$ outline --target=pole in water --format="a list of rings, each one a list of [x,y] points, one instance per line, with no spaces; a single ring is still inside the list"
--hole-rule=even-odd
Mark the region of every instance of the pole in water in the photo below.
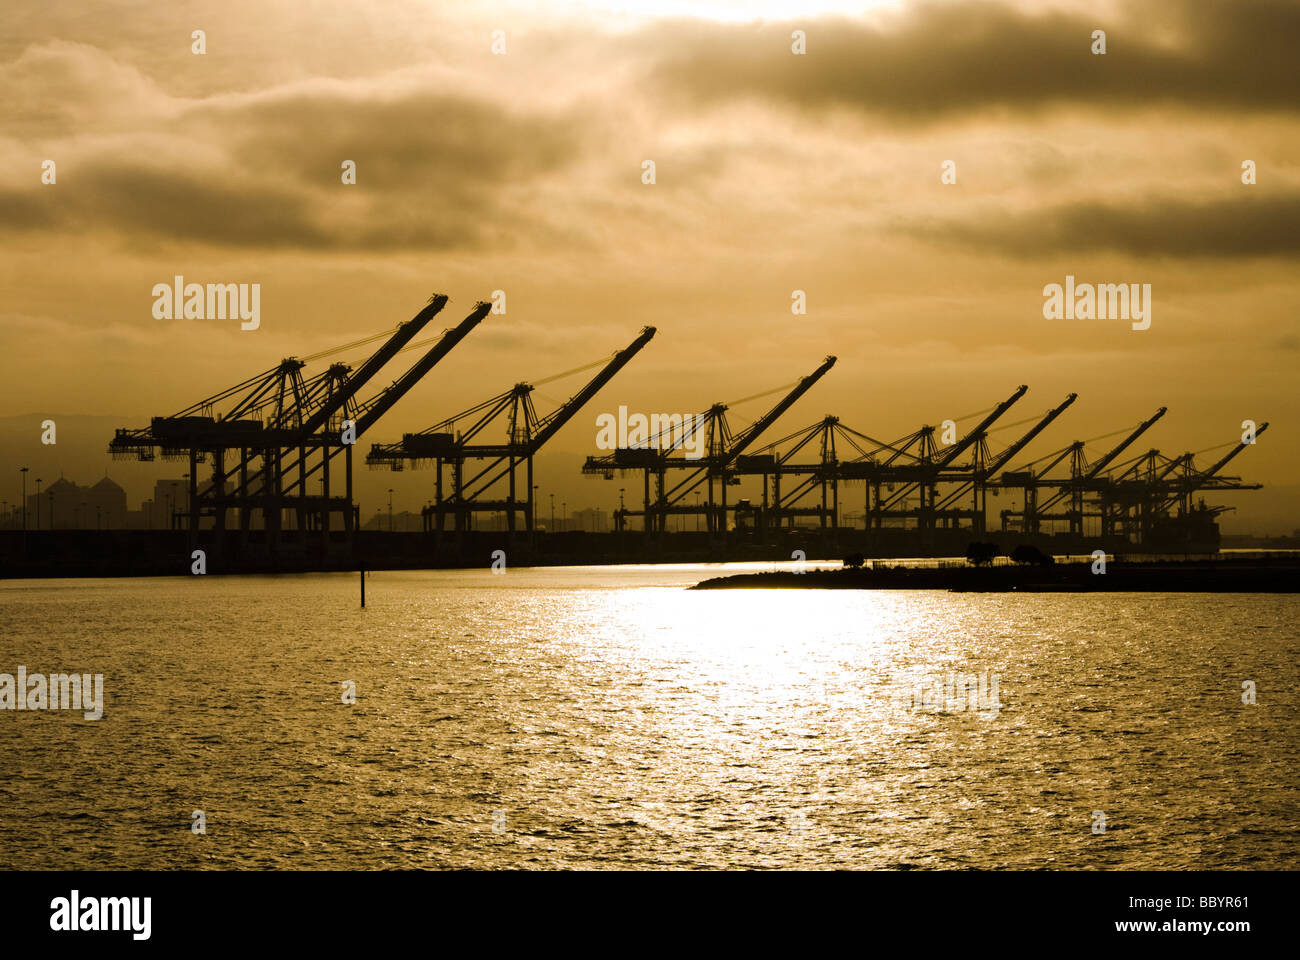
[[[364,563],[360,563],[360,576],[361,598],[361,607],[365,608],[365,568]]]

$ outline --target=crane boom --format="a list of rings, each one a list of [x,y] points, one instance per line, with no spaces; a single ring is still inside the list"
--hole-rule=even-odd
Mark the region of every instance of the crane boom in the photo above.
[[[447,331],[429,351],[395,382],[363,405],[356,424],[356,434],[358,437],[394,405],[431,369],[465,337],[491,311],[492,305],[488,302],[479,302],[471,313],[455,327]]]
[[[1009,447],[990,464],[983,472],[985,478],[994,474],[1004,466],[1043,430],[1049,425],[1077,399],[1077,393],[1069,393],[1063,402],[1049,412],[1033,427],[1023,436]]]
[[[1153,416],[1144,421],[1130,434],[1099,460],[1090,467],[1084,478],[1090,480],[1095,478],[1103,471],[1130,445],[1134,442],[1166,413],[1167,407],[1160,407]]]
[[[641,351],[656,334],[656,327],[646,326],[632,342],[613,356],[607,365],[600,370],[587,385],[580,390],[562,406],[547,417],[529,443],[527,452],[535,453],[614,377],[623,367]]]
[[[1188,497],[1198,489],[1205,486],[1234,458],[1251,444],[1242,440],[1212,466],[1200,473],[1195,473],[1192,455],[1188,454],[1174,462],[1185,462],[1188,474],[1173,481],[1175,493],[1171,496],[1166,495],[1164,506],[1172,505],[1181,497]],[[1254,433],[1256,438],[1268,428],[1268,422],[1263,422]],[[1163,473],[1159,479],[1163,479]]]
[[[1251,444],[1245,441],[1241,441],[1220,460],[1201,475],[1199,479],[1208,480],[1217,474],[1235,457]],[[1268,428],[1269,422],[1263,422],[1254,433],[1256,438]]]
[[[1188,469],[1192,469],[1192,453],[1185,454],[1171,459],[1160,469],[1155,473],[1154,478],[1157,481],[1162,481],[1181,465]]]
[[[962,483],[959,487],[935,504],[935,509],[942,509],[957,501],[965,493],[973,489],[977,492],[977,509],[983,509],[979,505],[978,485],[986,482],[1072,404],[1077,398],[1077,393],[1071,393],[1056,407],[1049,411],[1027,432],[984,467],[978,469],[971,478]]]
[[[950,448],[937,460],[937,465],[941,467],[947,466],[967,449],[999,418],[1026,393],[1028,389],[1027,385],[1020,385],[1013,394],[993,409],[981,422]]]
[[[448,302],[447,295],[435,294],[428,305],[409,321],[400,325],[395,333],[357,370],[348,377],[339,388],[303,425],[302,432],[309,435],[326,424],[330,418],[394,356],[409,343]]]
[[[1067,497],[1080,481],[1087,482],[1093,481],[1126,449],[1165,414],[1167,408],[1161,407],[1149,418],[1141,423],[1112,449],[1091,465],[1077,478],[1072,478],[1070,485],[1063,485],[1050,497],[1038,506],[1039,513],[1046,513]],[[1084,448],[1084,441],[1079,441],[1071,446],[1081,452]],[[1061,456],[1052,466],[1060,462]]]
[[[802,378],[789,393],[740,435],[724,455],[722,465],[729,463],[741,453],[791,406],[833,367],[837,359],[835,356],[827,356],[821,365],[810,374]]]

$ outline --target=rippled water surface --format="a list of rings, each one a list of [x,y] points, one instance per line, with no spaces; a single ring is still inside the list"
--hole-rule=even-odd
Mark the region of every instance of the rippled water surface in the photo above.
[[[368,609],[359,610],[357,575],[0,582],[0,671],[103,673],[106,715],[90,722],[73,712],[0,711],[0,868],[967,868],[1298,868],[1297,598],[1253,595],[1011,595],[825,590],[685,591],[720,567],[687,566],[374,573],[367,583]],[[999,676],[997,714],[912,708],[914,680],[949,673]],[[207,835],[190,832],[193,810],[205,811]],[[1256,682],[1258,703],[1242,704],[1242,681]],[[356,705],[342,703],[343,681],[356,682]],[[1104,812],[1106,833],[1094,834],[1094,810]]]

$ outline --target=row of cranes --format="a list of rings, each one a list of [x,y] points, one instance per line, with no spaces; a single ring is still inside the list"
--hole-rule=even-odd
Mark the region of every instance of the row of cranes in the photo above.
[[[1205,526],[1227,508],[1192,503],[1202,492],[1260,489],[1222,470],[1269,426],[1265,422],[1213,464],[1202,469],[1191,452],[1170,459],[1153,449],[1129,461],[1118,461],[1122,454],[1166,414],[1165,407],[1135,426],[1085,441],[1077,441],[1017,469],[1010,463],[1078,399],[1074,392],[1040,415],[995,427],[1029,390],[1024,384],[993,408],[947,422],[945,430],[930,424],[893,441],[878,440],[829,416],[757,449],[753,441],[834,365],[832,356],[749,428],[732,436],[724,417],[728,404],[714,404],[706,415],[710,437],[705,458],[692,461],[656,447],[655,436],[645,445],[586,459],[583,469],[588,475],[643,474],[643,501],[640,509],[620,509],[615,518],[620,529],[632,518],[640,518],[646,535],[663,535],[670,515],[703,514],[708,532],[725,538],[729,529],[769,543],[779,532],[809,523],[824,530],[844,530],[841,487],[865,486],[860,527],[869,543],[889,531],[912,531],[912,546],[933,546],[945,533],[977,538],[988,533],[988,497],[1007,494],[1021,505],[1000,512],[1001,534],[1037,537],[1055,533],[1076,538],[1099,537],[1106,542],[1181,547],[1217,545],[1217,529]],[[749,478],[761,484],[761,500],[737,499],[728,524],[727,489]],[[992,432],[1028,425],[1028,429],[997,451],[989,444]],[[1089,444],[1123,434],[1123,438],[1093,461],[1088,459]],[[699,488],[707,491],[707,501],[691,505],[684,497]],[[957,436],[956,424],[978,418],[976,424]]]
[[[430,340],[414,340],[445,307],[449,298],[437,293],[418,314],[391,334],[380,334],[304,358],[288,357],[269,369],[169,416],[152,418],[149,427],[117,430],[108,447],[114,458],[188,460],[189,497],[185,509],[174,514],[173,525],[193,532],[210,529],[218,546],[236,529],[244,542],[255,528],[273,551],[287,529],[294,540],[311,530],[349,543],[360,522],[353,494],[354,450],[364,435],[491,312],[492,304],[480,301],[462,321]],[[532,385],[525,382],[421,433],[406,434],[399,443],[373,444],[366,463],[400,470],[405,463],[436,462],[436,502],[426,510],[426,528],[442,529],[444,517],[453,517],[455,530],[469,530],[475,512],[506,512],[513,530],[518,518],[529,532],[534,529],[533,459],[538,450],[656,334],[647,326],[631,344],[600,364],[597,375],[567,402],[545,416],[538,416],[531,399]],[[399,353],[424,347],[428,350],[398,378],[366,400],[358,400],[362,388]],[[358,367],[336,362],[312,377],[302,374],[308,362],[380,341],[385,341]],[[489,443],[481,436],[490,424],[506,420],[506,443]],[[509,488],[504,498],[494,499],[486,495],[505,477]],[[453,472],[449,491],[444,489],[444,464]],[[521,497],[516,475],[521,469],[526,473]],[[340,468],[343,474],[343,493],[335,494]],[[199,465],[211,465],[208,477],[200,479]],[[475,418],[466,429],[453,430],[468,418]],[[466,463],[486,465],[467,473]]]
[[[337,516],[346,539],[359,523],[353,498],[353,449],[359,437],[365,433],[484,319],[492,305],[480,301],[460,323],[429,340],[413,342],[448,302],[446,295],[433,295],[423,309],[391,334],[380,334],[305,358],[287,357],[269,369],[169,416],[153,417],[148,428],[117,429],[108,450],[116,458],[188,460],[189,495],[184,510],[174,514],[172,524],[193,532],[209,525],[219,545],[232,527],[246,537],[258,516],[267,542],[273,546],[287,522],[299,531],[316,530],[329,534]],[[430,348],[396,380],[365,400],[358,399],[362,390],[398,353],[423,347]],[[380,341],[385,340],[359,367],[337,362],[311,377],[303,376],[308,362]],[[340,462],[344,475],[342,497],[334,494]],[[199,464],[211,464],[210,476],[200,480]],[[309,490],[313,479],[321,486],[318,494]]]
[[[1083,536],[1085,520],[1095,519],[1101,538],[1156,545],[1186,539],[1227,510],[1225,506],[1206,506],[1203,500],[1193,503],[1198,494],[1211,491],[1260,489],[1261,485],[1223,474],[1224,467],[1249,446],[1269,427],[1266,421],[1234,443],[1222,457],[1207,467],[1198,467],[1193,452],[1169,458],[1155,448],[1111,466],[1121,453],[1167,411],[1163,406],[1104,456],[1090,465],[1079,441],[1002,477],[1003,483],[1021,490],[1024,508],[1018,511],[1007,510],[1002,512],[1003,528],[1039,535],[1046,524],[1064,520],[1071,535]],[[1052,470],[1068,459],[1068,475],[1064,480],[1051,478]],[[1042,490],[1051,490],[1044,500],[1040,495]]]
[[[662,433],[585,460],[581,471],[589,476],[642,473],[642,503],[614,513],[618,531],[637,519],[648,540],[664,537],[673,517],[698,516],[714,542],[738,530],[763,543],[808,521],[825,530],[842,530],[841,486],[864,485],[862,524],[868,539],[887,530],[915,530],[925,539],[943,531],[986,534],[988,497],[1011,491],[1020,504],[1000,511],[1002,532],[1038,536],[1063,524],[1065,532],[1150,544],[1173,522],[1204,523],[1226,509],[1192,502],[1203,491],[1258,489],[1222,472],[1267,426],[1266,422],[1208,468],[1198,467],[1193,453],[1169,458],[1153,449],[1125,462],[1118,458],[1166,413],[1163,407],[1133,428],[1069,445],[1015,469],[1010,462],[1076,401],[1075,393],[1042,414],[998,427],[1029,389],[1023,385],[994,407],[882,442],[829,416],[759,448],[759,438],[834,367],[837,358],[829,356],[813,371],[787,386],[728,403],[715,403],[687,422],[706,437],[687,451]],[[108,449],[116,457],[188,459],[190,497],[172,523],[193,532],[209,529],[218,543],[237,530],[243,543],[256,528],[272,549],[286,529],[349,543],[360,522],[353,494],[353,449],[378,421],[490,314],[491,304],[479,301],[464,319],[430,339],[416,339],[449,302],[437,293],[413,319],[387,332],[303,358],[290,357],[230,388],[138,429],[117,429]],[[547,380],[596,369],[584,386],[550,412],[539,415],[532,398],[539,381],[523,382],[400,440],[372,444],[365,460],[371,468],[433,467],[433,497],[423,512],[426,533],[473,531],[478,514],[505,515],[507,531],[532,535],[536,530],[534,458],[542,448],[655,337],[648,326],[614,355]],[[399,378],[363,401],[361,392],[399,352],[426,350]],[[734,430],[727,417],[730,407],[779,392],[779,400],[745,428]],[[335,361],[314,375],[304,375],[307,364],[383,340],[359,366]],[[730,499],[728,489],[748,479],[761,484],[761,499]],[[1030,428],[999,450],[990,445],[991,433],[1028,424]],[[1088,460],[1088,444],[1122,434],[1122,439],[1096,459]],[[975,423],[958,436],[957,424]]]

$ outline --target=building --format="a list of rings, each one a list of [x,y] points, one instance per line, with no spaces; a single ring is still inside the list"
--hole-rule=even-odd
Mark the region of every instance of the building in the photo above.
[[[606,532],[610,530],[610,516],[608,512],[599,508],[587,508],[575,511],[568,519],[567,529],[594,532]]]
[[[163,529],[170,528],[172,515],[185,515],[188,511],[188,481],[184,479],[158,479],[155,484],[153,497],[142,502],[140,513],[143,527]],[[232,485],[227,483],[228,492]]]
[[[360,528],[364,530],[392,531],[397,532],[419,532],[423,530],[423,517],[419,512],[399,511],[390,514],[385,506],[379,510]]]
[[[27,498],[29,529],[105,529],[126,527],[129,521],[125,489],[106,476],[91,486],[83,486],[62,477]]]

